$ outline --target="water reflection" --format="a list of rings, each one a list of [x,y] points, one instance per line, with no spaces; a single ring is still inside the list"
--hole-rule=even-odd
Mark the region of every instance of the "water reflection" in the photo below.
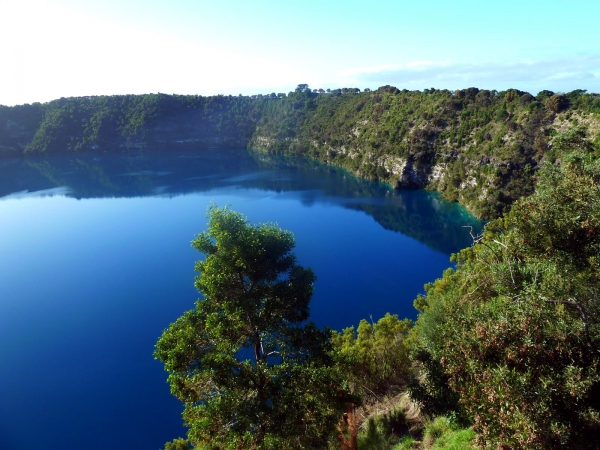
[[[446,202],[438,194],[424,191],[397,191],[382,183],[359,179],[342,169],[325,165],[310,159],[285,157],[240,149],[226,150],[202,150],[194,152],[151,152],[131,154],[114,154],[40,157],[0,160],[0,199],[34,196],[61,195],[76,198],[163,196],[171,197],[196,192],[253,189],[280,193],[282,198],[295,198],[307,206],[322,203],[338,205],[350,209],[362,211],[371,216],[383,227],[414,238],[434,249],[449,254],[471,244],[471,238],[463,226],[468,225],[480,230],[483,224],[458,205]]]
[[[298,242],[295,252],[301,264],[313,268],[318,277],[311,306],[311,318],[319,325],[340,330],[370,316],[376,320],[387,312],[415,318],[412,302],[418,293],[448,267],[448,254],[470,243],[464,224],[479,224],[458,205],[444,202],[435,194],[422,191],[393,191],[386,185],[357,179],[344,171],[304,159],[291,159],[240,150],[207,150],[196,152],[61,156],[46,158],[0,159],[0,278],[0,352],[7,362],[0,385],[0,448],[34,450],[42,440],[47,448],[71,448],[73,442],[84,442],[87,450],[113,448],[116,441],[129,448],[159,448],[167,441],[185,433],[181,425],[181,404],[169,394],[162,365],[152,359],[153,345],[164,328],[188,309],[199,296],[193,285],[193,266],[199,255],[189,244],[190,239],[204,228],[206,207],[212,199],[221,205],[228,203],[254,221],[280,221],[282,228],[293,230]],[[403,235],[414,236],[428,247]]]

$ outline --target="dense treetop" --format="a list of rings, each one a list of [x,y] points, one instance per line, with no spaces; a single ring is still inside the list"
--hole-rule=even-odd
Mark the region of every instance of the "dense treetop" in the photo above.
[[[204,259],[196,263],[197,275],[195,285],[203,295],[194,309],[185,313],[163,333],[156,346],[155,356],[166,364],[172,393],[185,403],[184,419],[190,428],[188,437],[198,448],[215,449],[238,449],[325,448],[339,418],[343,405],[336,388],[341,383],[329,351],[328,333],[307,322],[315,277],[312,270],[299,266],[292,251],[295,243],[292,233],[270,224],[252,225],[240,214],[227,209],[212,206],[209,210],[208,230],[198,235],[192,245],[203,254]]]

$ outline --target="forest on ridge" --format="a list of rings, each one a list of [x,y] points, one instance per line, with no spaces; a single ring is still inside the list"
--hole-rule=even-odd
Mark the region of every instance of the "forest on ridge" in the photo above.
[[[492,219],[507,211],[515,200],[533,192],[534,175],[546,160],[552,162],[561,156],[553,149],[556,136],[574,128],[596,149],[600,149],[600,95],[579,90],[564,94],[542,91],[535,96],[518,90],[494,91],[472,88],[454,91],[430,89],[412,92],[385,85],[375,91],[343,88],[327,92],[300,85],[294,92],[251,96],[190,96],[157,94],[64,98],[43,104],[38,103],[10,107],[0,106],[0,155],[10,156],[95,151],[136,151],[142,149],[250,148],[264,151],[307,156],[348,169],[359,177],[384,181],[397,188],[414,187],[439,190],[446,199],[459,202],[479,218]]]

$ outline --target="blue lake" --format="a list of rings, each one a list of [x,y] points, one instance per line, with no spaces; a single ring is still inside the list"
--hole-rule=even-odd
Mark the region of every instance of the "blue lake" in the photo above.
[[[319,325],[338,329],[357,324],[362,317],[376,320],[387,312],[415,319],[412,302],[425,283],[434,280],[450,265],[448,255],[472,243],[466,225],[483,226],[458,205],[445,202],[437,194],[424,191],[395,191],[383,184],[358,179],[344,171],[308,160],[278,157],[241,150],[203,150],[198,152],[88,155],[0,160],[0,346],[2,358],[0,381],[0,449],[107,449],[111,448],[162,449],[166,441],[184,435],[180,403],[170,395],[163,366],[152,358],[153,346],[163,330],[193,304],[199,295],[193,287],[195,260],[202,256],[189,246],[194,236],[205,228],[207,206],[212,202],[244,213],[251,222],[274,222],[295,233],[299,264],[313,268],[317,276],[310,317]]]

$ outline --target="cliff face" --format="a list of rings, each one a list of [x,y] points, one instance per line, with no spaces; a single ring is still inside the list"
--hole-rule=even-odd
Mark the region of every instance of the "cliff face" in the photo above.
[[[433,90],[419,91],[403,91],[387,86],[375,92],[318,94],[297,93],[278,104],[278,109],[261,118],[249,146],[262,150],[307,155],[325,162],[341,166],[362,177],[381,180],[399,188],[413,187],[439,190],[448,200],[459,201],[480,218],[493,218],[506,211],[517,198],[531,193],[533,189],[533,175],[546,159],[553,160],[561,156],[551,149],[556,134],[574,127],[585,128],[588,138],[600,150],[600,96],[581,91],[560,95],[545,91],[534,97],[527,93],[511,90],[503,92],[481,91],[475,88],[454,92]]]
[[[398,188],[425,188],[439,190],[446,199],[460,202],[480,218],[493,218],[506,211],[514,200],[532,192],[535,172],[544,161],[561,157],[551,148],[556,135],[574,127],[584,129],[590,143],[600,154],[600,95],[576,91],[561,96],[545,90],[536,97],[520,91],[481,91],[475,88],[452,92],[444,90],[403,91],[386,85],[373,93],[350,89],[318,94],[305,89],[282,96],[227,97],[171,96],[162,94],[61,99],[49,103],[0,108],[0,155],[66,153],[85,151],[112,151],[121,149],[222,148],[247,147],[267,152],[310,156],[323,162],[340,166],[361,177],[384,181]]]

